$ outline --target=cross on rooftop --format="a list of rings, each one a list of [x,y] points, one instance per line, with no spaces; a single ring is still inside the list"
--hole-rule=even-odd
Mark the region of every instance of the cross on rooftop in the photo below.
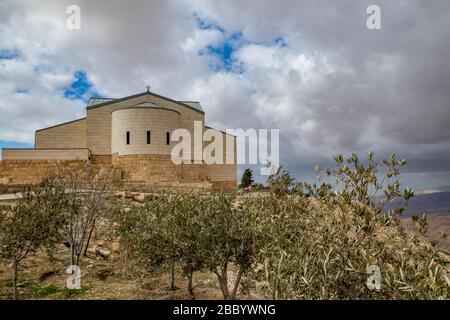
[[[151,87],[148,85],[146,86],[147,92],[149,92]]]

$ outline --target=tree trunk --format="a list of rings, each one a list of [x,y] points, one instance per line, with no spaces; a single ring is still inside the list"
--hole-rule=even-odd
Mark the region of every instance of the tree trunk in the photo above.
[[[175,263],[176,262],[172,261],[171,268],[171,277],[170,281],[169,290],[174,291],[175,289]]]
[[[222,272],[222,276],[224,288],[224,299],[227,300],[231,300],[230,294],[228,286],[228,264],[229,263],[225,262]]]
[[[124,270],[127,274],[128,270],[128,250],[129,244],[126,242],[125,241],[123,248],[123,253],[122,257],[124,266]]]
[[[17,282],[18,266],[18,262],[14,262],[13,267],[13,274],[12,285],[12,289],[13,299],[16,300],[18,296],[17,293]]]
[[[231,300],[230,297],[229,291],[228,289],[228,285],[227,281],[226,281],[222,278],[219,282],[221,286],[222,291],[224,300]]]
[[[72,242],[70,244],[70,265],[74,265],[75,263],[75,257],[74,246]]]
[[[226,280],[226,276],[224,277],[223,275],[225,274],[223,270],[221,275],[217,270],[213,270],[216,275],[222,292],[224,300],[229,300],[230,298],[228,287],[228,284]]]
[[[94,229],[95,224],[95,220],[94,222],[91,229],[90,229],[88,237],[87,242],[84,249],[83,256],[86,256],[87,255],[87,251],[89,246],[92,234]]]
[[[195,298],[193,290],[192,280],[193,276],[193,272],[189,272],[191,273],[187,273],[187,275],[186,275],[188,279],[187,289],[188,295],[190,299],[194,300]]]
[[[81,265],[80,264],[80,262],[82,250],[81,250],[75,253],[75,260],[74,264],[77,266]]]
[[[243,266],[241,266],[238,273],[237,277],[235,281],[234,287],[230,298],[231,300],[235,300],[236,298],[237,291],[239,287],[241,280],[243,274],[246,268]]]
[[[222,274],[223,274],[223,276],[224,280],[228,287],[228,264],[229,263],[225,262]]]

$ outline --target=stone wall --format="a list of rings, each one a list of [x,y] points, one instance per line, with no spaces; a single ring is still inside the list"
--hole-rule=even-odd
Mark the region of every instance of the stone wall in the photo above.
[[[110,155],[91,155],[90,159],[92,165],[103,166],[112,166],[112,156]]]
[[[213,165],[186,163],[175,165],[171,160],[170,155],[132,155],[120,156],[116,154],[111,156],[107,155],[92,155],[89,160],[6,160],[0,161],[0,192],[14,192],[23,187],[37,184],[47,175],[61,168],[65,170],[78,170],[88,164],[100,178],[113,169],[114,177],[119,183],[119,189],[148,192],[157,192],[162,191],[175,192],[196,190],[205,192],[212,191],[236,191],[236,172],[235,165]]]
[[[38,184],[43,178],[52,172],[56,172],[60,168],[71,170],[77,170],[83,167],[88,162],[84,160],[2,160],[0,163],[0,185],[25,186]]]
[[[88,165],[94,174],[101,178],[112,178],[116,184],[120,185],[121,176],[121,172],[119,168],[114,168],[111,163],[111,156],[96,156],[90,160],[4,160],[0,161],[0,193],[11,192],[16,192],[22,190],[23,188],[38,184],[45,177],[52,173],[63,172],[67,170],[73,171],[80,170]]]
[[[89,149],[61,149],[57,148],[49,149],[38,149],[16,148],[2,148],[2,159],[5,160],[89,160],[90,154]]]
[[[213,182],[207,175],[208,169],[208,165],[204,164],[184,163],[177,165],[172,162],[169,155],[132,155],[120,156],[116,154],[112,156],[112,163],[115,167],[120,169],[122,174],[122,187],[126,189],[140,191],[159,191],[163,190],[172,192],[196,190],[205,191],[212,191],[216,190],[233,191],[237,189],[236,182],[229,173],[232,168],[228,168],[223,172],[224,176],[223,180],[219,179],[220,175],[218,173]]]
[[[120,168],[122,172],[122,180],[125,182],[133,182],[149,184],[157,184],[163,182],[178,181],[180,173],[180,167],[173,164],[170,160],[170,156],[166,155],[130,155],[120,156],[115,153],[112,157],[112,164],[116,167]]]

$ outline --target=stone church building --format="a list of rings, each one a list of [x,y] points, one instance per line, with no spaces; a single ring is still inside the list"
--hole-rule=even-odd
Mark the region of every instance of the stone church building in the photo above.
[[[142,93],[117,99],[107,98],[91,98],[86,107],[86,117],[50,127],[37,130],[35,134],[35,149],[3,148],[0,164],[0,191],[11,191],[24,186],[36,184],[51,171],[58,167],[73,168],[88,165],[100,176],[104,173],[113,171],[122,189],[140,191],[182,191],[195,190],[212,191],[217,190],[234,191],[237,186],[236,145],[235,137],[232,136],[233,145],[223,144],[224,158],[227,153],[232,153],[234,162],[226,164],[207,164],[203,161],[184,161],[180,164],[175,164],[171,158],[172,147],[178,142],[170,140],[173,130],[180,128],[187,129],[194,138],[194,121],[201,122],[203,130],[213,129],[205,126],[205,114],[199,102],[185,101],[176,101],[148,91]],[[203,148],[209,143],[192,139],[192,146],[196,142]],[[216,130],[224,139],[231,137],[227,134]]]

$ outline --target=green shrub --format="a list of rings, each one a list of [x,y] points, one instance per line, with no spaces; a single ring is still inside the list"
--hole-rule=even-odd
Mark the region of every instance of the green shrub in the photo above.
[[[335,157],[337,167],[326,171],[327,176],[335,179],[334,185],[323,183],[319,186],[302,184],[303,191],[296,195],[287,197],[278,192],[252,203],[266,220],[267,245],[264,249],[261,259],[265,266],[267,285],[265,293],[268,297],[278,299],[448,299],[450,295],[450,284],[448,280],[446,262],[448,258],[432,246],[402,232],[397,219],[398,215],[404,212],[405,206],[383,213],[383,206],[389,201],[398,197],[403,197],[406,204],[413,194],[410,189],[400,190],[400,183],[396,178],[399,173],[399,169],[406,161],[396,159],[394,154],[377,164],[373,159],[373,154],[369,153],[365,167],[354,153],[348,160],[340,156]],[[368,277],[367,268],[372,265],[379,266],[381,273],[381,290],[370,290],[366,285]],[[384,191],[384,199],[376,201],[376,193]],[[286,173],[281,176],[281,183],[286,180]],[[271,178],[276,182],[280,178],[275,176]]]

